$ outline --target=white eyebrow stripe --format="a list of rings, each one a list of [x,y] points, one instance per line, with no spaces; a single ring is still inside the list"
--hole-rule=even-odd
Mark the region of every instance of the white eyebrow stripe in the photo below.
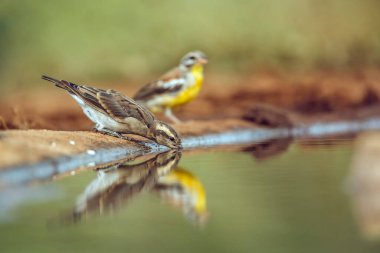
[[[163,131],[168,130],[166,129],[168,128],[163,125],[157,125],[157,130],[159,130]]]
[[[175,137],[171,131],[170,130],[170,129],[163,125],[158,125],[157,128],[157,130],[160,130],[164,132],[169,136],[175,138]]]
[[[175,138],[175,136],[171,133],[173,132],[166,132],[166,134],[169,134],[167,135],[173,138]]]

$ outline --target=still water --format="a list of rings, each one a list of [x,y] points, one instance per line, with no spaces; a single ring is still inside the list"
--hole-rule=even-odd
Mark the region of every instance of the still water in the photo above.
[[[352,200],[346,188],[352,153],[351,141],[338,140],[333,142],[327,141],[307,141],[290,144],[284,143],[277,145],[268,144],[243,148],[244,152],[234,150],[194,151],[179,154],[173,152],[131,161],[105,165],[97,170],[85,170],[79,173],[55,178],[51,181],[35,183],[27,186],[0,190],[0,252],[7,252],[380,252],[380,243],[375,240],[368,240],[361,233],[356,219]]]

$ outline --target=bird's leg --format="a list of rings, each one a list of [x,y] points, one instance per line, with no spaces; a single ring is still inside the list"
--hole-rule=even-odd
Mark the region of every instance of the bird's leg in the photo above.
[[[164,115],[174,123],[181,123],[181,120],[180,120],[173,114],[171,109],[170,108],[166,108],[164,112]]]
[[[104,129],[96,129],[96,131],[101,133],[115,137],[126,140],[136,142],[134,141],[137,141],[132,138],[125,136],[124,136],[121,134],[117,132],[113,131],[112,131],[108,129],[102,128]]]
[[[145,147],[148,149],[150,149],[144,144],[146,144],[145,142],[138,140],[135,139],[131,137],[125,136],[117,132],[108,129],[104,129],[104,128],[102,129],[96,129],[96,131],[97,131],[104,134],[119,138],[124,140],[128,140],[128,141],[136,143]]]

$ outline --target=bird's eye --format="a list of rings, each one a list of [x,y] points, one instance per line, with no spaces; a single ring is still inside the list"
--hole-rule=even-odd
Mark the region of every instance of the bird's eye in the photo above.
[[[170,137],[168,138],[172,141],[175,141],[175,138],[174,137]]]
[[[197,58],[195,56],[191,56],[190,55],[189,60],[195,60]]]

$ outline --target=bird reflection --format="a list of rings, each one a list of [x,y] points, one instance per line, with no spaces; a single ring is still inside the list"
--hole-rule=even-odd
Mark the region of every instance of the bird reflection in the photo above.
[[[90,183],[82,194],[78,198],[75,206],[71,213],[70,218],[73,222],[77,222],[85,218],[91,214],[96,214],[101,215],[111,213],[124,206],[129,200],[143,192],[154,192],[158,196],[175,208],[180,209],[187,218],[195,223],[204,224],[207,219],[206,198],[205,191],[200,181],[194,175],[182,168],[176,168],[181,157],[181,153],[175,150],[171,150],[139,163],[131,164],[130,162],[114,164],[102,169],[98,170],[97,178]]]
[[[293,140],[292,138],[282,138],[278,139],[272,139],[264,142],[256,143],[248,147],[243,148],[242,151],[245,152],[250,153],[255,159],[260,160],[265,160],[276,156],[286,152]]]
[[[157,183],[153,189],[160,197],[173,206],[181,209],[184,215],[193,223],[203,225],[207,222],[209,216],[206,205],[206,195],[205,190],[202,184],[193,174],[182,168],[178,167],[164,176],[160,177]]]
[[[101,214],[112,211],[121,207],[130,199],[141,192],[151,189],[155,184],[160,176],[167,174],[172,169],[176,167],[181,157],[181,153],[174,151],[169,151],[164,153],[161,153],[152,158],[136,164],[124,163],[109,166],[98,171],[98,175],[96,179],[91,182],[86,188],[84,192],[77,198],[77,202],[73,214],[75,220],[82,219],[84,214],[97,212]]]

